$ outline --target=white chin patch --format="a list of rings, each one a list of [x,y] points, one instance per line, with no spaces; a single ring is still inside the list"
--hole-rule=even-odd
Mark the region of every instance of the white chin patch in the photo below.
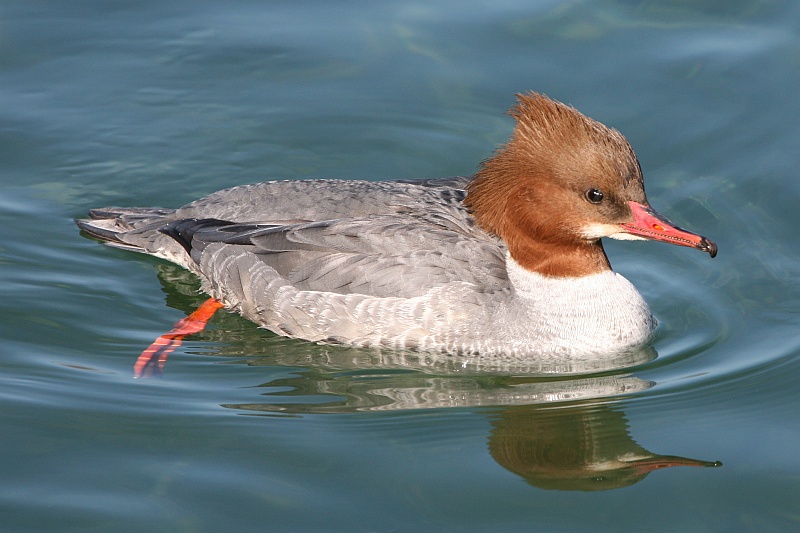
[[[589,239],[597,239],[607,237],[619,240],[648,240],[648,239],[621,231],[620,226],[613,224],[591,224],[584,227],[581,233],[584,238]]]
[[[609,236],[614,233],[619,231],[619,227],[614,225],[604,224],[589,224],[582,229],[581,234],[584,238],[591,240]]]

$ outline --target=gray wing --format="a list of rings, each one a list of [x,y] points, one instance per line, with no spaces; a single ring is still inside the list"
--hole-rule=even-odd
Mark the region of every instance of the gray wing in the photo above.
[[[497,241],[483,235],[478,240],[472,228],[459,226],[461,221],[440,216],[416,217],[401,215],[382,215],[363,218],[352,218],[277,226],[236,224],[215,220],[178,220],[163,230],[185,248],[204,276],[229,288],[242,283],[240,269],[229,269],[222,265],[262,263],[299,290],[386,297],[410,298],[424,294],[433,288],[456,282],[471,284],[476,292],[485,293],[507,290],[509,286],[505,266],[504,250]]]

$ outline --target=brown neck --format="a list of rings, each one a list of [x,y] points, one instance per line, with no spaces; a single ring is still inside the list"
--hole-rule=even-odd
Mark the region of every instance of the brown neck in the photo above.
[[[602,244],[599,240],[593,243],[579,244],[553,243],[538,241],[528,238],[512,239],[506,241],[511,257],[521,266],[528,270],[547,276],[556,277],[581,277],[611,270],[610,264],[604,251]]]

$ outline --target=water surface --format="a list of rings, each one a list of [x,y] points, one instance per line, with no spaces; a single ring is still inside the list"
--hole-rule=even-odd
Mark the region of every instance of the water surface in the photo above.
[[[799,240],[798,186],[800,35],[800,5],[787,1],[367,2],[8,2],[0,6],[0,288],[0,522],[4,531],[796,531],[800,525],[800,429]],[[333,178],[380,179],[467,175],[510,134],[513,94],[531,89],[547,93],[624,132],[640,156],[651,203],[675,222],[717,241],[719,257],[655,243],[610,242],[605,246],[614,267],[638,286],[660,321],[653,353],[628,369],[544,377],[523,369],[477,368],[425,356],[325,347],[277,337],[232,314],[218,313],[207,331],[187,339],[158,379],[132,380],[132,363],[140,351],[203,301],[195,278],[168,264],[99,245],[78,235],[71,219],[102,205],[178,206],[223,187],[269,179]],[[719,467],[645,468],[691,460]],[[638,469],[613,464],[617,457],[638,457]]]

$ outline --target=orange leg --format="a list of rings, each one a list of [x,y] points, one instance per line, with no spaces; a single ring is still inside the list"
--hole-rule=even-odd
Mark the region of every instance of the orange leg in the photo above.
[[[168,356],[181,344],[184,337],[188,335],[202,331],[205,327],[208,321],[223,304],[213,298],[209,298],[195,311],[185,318],[176,323],[172,330],[157,338],[139,357],[134,366],[134,377],[148,377],[161,374]]]

